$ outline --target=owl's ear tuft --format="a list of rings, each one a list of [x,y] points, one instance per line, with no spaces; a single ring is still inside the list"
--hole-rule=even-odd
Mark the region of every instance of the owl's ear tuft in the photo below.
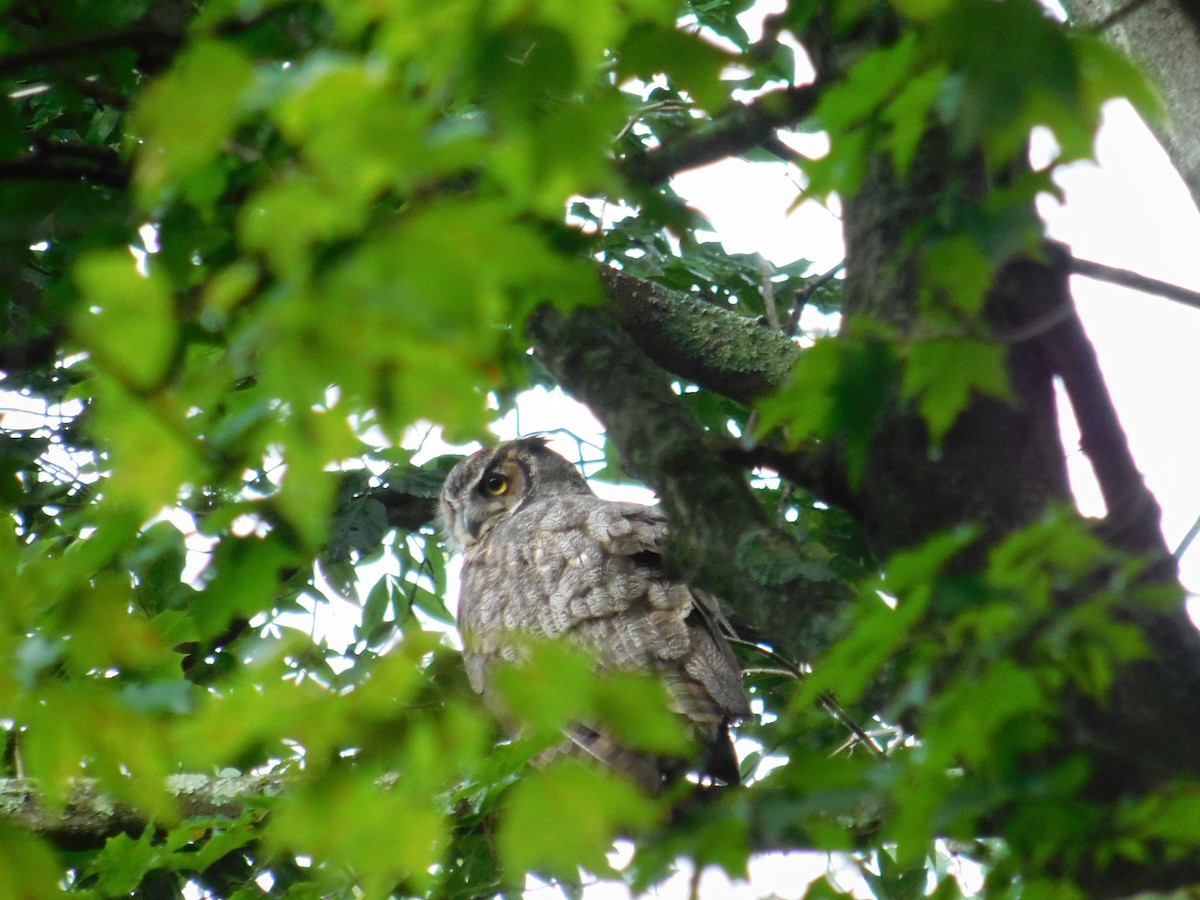
[[[537,452],[551,452],[548,447],[549,437],[546,435],[537,434],[514,439],[511,443],[515,446],[523,450],[531,450]]]

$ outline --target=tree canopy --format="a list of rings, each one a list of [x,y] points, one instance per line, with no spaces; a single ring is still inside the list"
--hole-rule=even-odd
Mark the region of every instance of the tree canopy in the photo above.
[[[552,880],[570,895],[598,877],[648,891],[686,861],[741,877],[756,852],[842,853],[877,898],[962,896],[961,864],[979,867],[985,897],[1117,897],[1200,885],[1200,639],[1186,617],[1174,562],[1072,303],[1067,277],[1085,265],[1047,237],[1034,205],[1061,166],[1090,156],[1103,102],[1125,96],[1164,133],[1180,167],[1197,144],[1170,69],[1155,66],[1162,93],[1107,38],[1134,24],[1140,6],[1062,22],[1033,0],[794,0],[748,31],[750,0],[441,0],[40,0],[0,4],[0,306],[0,391],[0,722],[5,738],[0,818],[0,895],[481,898]],[[597,716],[639,748],[676,747],[681,735],[656,684],[621,674],[597,679],[579,653],[547,645],[500,686],[522,729],[507,738],[467,685],[448,610],[447,552],[433,520],[436,494],[456,455],[427,459],[412,437],[432,425],[457,444],[482,439],[529,386],[559,387],[588,406],[606,428],[603,450],[579,448],[601,478],[653,487],[674,527],[668,565],[722,599],[734,623],[758,718],[742,725],[744,788],[687,787],[660,799],[574,758],[532,764],[568,721]],[[670,186],[673,174],[728,157],[791,164],[802,200],[828,201],[842,216],[847,259],[835,270],[727,252]],[[1108,511],[1085,520],[1071,503],[1053,396],[1064,384]],[[348,647],[328,642],[311,610],[350,603],[358,620]],[[837,334],[801,341],[796,324],[806,306],[841,315]],[[1058,153],[1038,168],[1026,151],[1036,127],[1052,133]],[[828,135],[827,154],[799,153],[799,133]],[[827,876],[806,897],[841,896],[846,888]],[[1193,50],[1194,3],[1177,2]],[[633,847],[619,867],[610,852],[619,838]]]

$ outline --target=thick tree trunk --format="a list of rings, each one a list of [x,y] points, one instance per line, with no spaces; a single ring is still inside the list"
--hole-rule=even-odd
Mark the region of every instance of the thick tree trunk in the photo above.
[[[976,396],[936,451],[918,411],[894,401],[873,443],[859,497],[866,527],[881,554],[920,542],[939,531],[970,522],[982,525],[991,540],[1040,517],[1049,505],[1070,500],[1063,448],[1057,428],[1052,371],[1036,339],[1011,343],[1008,357],[1013,403]],[[848,260],[844,298],[845,333],[854,334],[866,320],[884,321],[907,333],[917,318],[917,275],[914,265],[902,263],[909,236],[936,211],[931,207],[952,190],[954,181],[973,180],[952,166],[950,153],[931,139],[904,184],[896,179],[889,160],[874,163],[861,194],[846,201],[844,221]],[[1049,267],[1027,261],[1007,267],[998,279],[987,304],[991,324],[1006,331],[1021,323],[1013,308],[1045,313],[1071,304],[1064,283]]]
[[[1090,793],[1097,801],[1131,798],[1176,776],[1200,776],[1200,760],[1192,750],[1200,740],[1200,639],[1184,613],[1174,566],[1159,529],[1159,509],[1136,469],[1069,294],[1066,262],[1048,245],[1044,260],[1014,259],[999,272],[987,302],[988,325],[998,334],[1020,334],[1008,349],[1008,371],[1014,399],[1011,404],[976,396],[936,452],[917,414],[896,400],[878,429],[858,498],[871,539],[885,552],[918,542],[944,529],[969,521],[983,525],[984,535],[973,555],[958,562],[967,570],[978,570],[993,542],[1070,499],[1054,403],[1054,377],[1065,383],[1109,511],[1096,530],[1114,547],[1147,559],[1145,581],[1176,592],[1172,609],[1149,609],[1132,600],[1118,614],[1140,625],[1150,656],[1121,670],[1107,702],[1098,704],[1081,697],[1062,697],[1065,724],[1058,752],[1086,751],[1093,763]],[[907,183],[898,183],[887,161],[873,167],[861,193],[844,205],[848,258],[845,297],[846,331],[853,334],[867,318],[886,321],[904,332],[916,319],[917,297],[915,267],[904,264],[908,236],[933,213],[929,204],[970,179],[930,140]],[[1093,895],[1115,896],[1163,884],[1160,861],[1094,872]],[[1061,596],[1066,606],[1087,595],[1088,585],[1074,585]],[[1175,879],[1195,878],[1197,859],[1173,869]]]

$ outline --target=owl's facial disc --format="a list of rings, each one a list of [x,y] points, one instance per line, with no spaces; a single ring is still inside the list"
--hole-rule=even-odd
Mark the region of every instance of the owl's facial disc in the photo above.
[[[515,510],[521,504],[525,477],[524,470],[513,458],[499,460],[485,471],[473,490],[474,495],[464,507],[461,525],[471,543],[477,542],[502,516]]]

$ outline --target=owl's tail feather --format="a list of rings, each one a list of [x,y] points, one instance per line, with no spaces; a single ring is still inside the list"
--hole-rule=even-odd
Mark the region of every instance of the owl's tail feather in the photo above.
[[[608,736],[582,725],[574,725],[565,730],[571,740],[548,752],[582,751],[632,781],[650,796],[658,796],[668,784],[687,768],[681,761],[629,749],[617,743]]]
[[[729,785],[740,785],[741,781],[739,762],[733,742],[726,725],[722,725],[714,739],[708,743],[704,769],[701,774]]]
[[[650,796],[658,796],[669,786],[693,769],[685,760],[630,749],[619,744],[608,736],[578,723],[565,730],[571,739],[540,754],[535,763],[544,765],[560,754],[583,752],[632,781]],[[729,733],[723,727],[716,740],[709,745],[699,774],[702,778],[734,785],[741,784],[736,754]]]

